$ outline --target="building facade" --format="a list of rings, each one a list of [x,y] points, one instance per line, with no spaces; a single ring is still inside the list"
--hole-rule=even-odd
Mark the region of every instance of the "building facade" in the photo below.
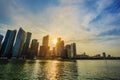
[[[27,31],[25,42],[23,47],[22,56],[27,57],[29,54],[29,48],[31,37],[32,33],[28,32]]]
[[[64,56],[64,42],[65,41],[61,40],[61,38],[59,38],[57,39],[56,50],[56,55],[57,57],[61,57]]]
[[[5,37],[3,44],[1,48],[1,53],[2,57],[6,57],[10,58],[12,55],[12,50],[15,38],[16,32],[16,30],[8,30]]]
[[[65,48],[67,54],[67,58],[69,58],[70,60],[71,56],[71,46],[70,45],[66,45]]]
[[[33,58],[38,56],[38,51],[39,41],[38,43],[37,39],[33,39],[31,43],[30,52],[30,57]]]
[[[76,43],[74,43],[66,45],[65,49],[68,57],[70,59],[76,58]]]
[[[42,46],[40,46],[39,56],[42,57],[47,57],[49,54],[49,45],[48,47],[49,39],[49,35],[47,35],[43,37]]]
[[[1,48],[3,37],[3,35],[0,35],[0,50]]]
[[[13,48],[13,53],[12,57],[21,57],[21,52],[22,54],[23,47],[25,40],[25,34],[26,34],[24,30],[21,28],[20,28],[18,32],[17,36],[14,47]]]
[[[76,43],[72,43],[71,46],[71,56],[72,58],[76,58]]]

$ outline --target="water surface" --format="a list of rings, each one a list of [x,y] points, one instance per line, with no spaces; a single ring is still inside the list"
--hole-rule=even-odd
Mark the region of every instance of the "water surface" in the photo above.
[[[24,61],[14,61],[4,62],[0,62],[0,80],[120,80],[120,60],[77,60],[76,62],[70,61],[66,61],[48,60],[28,60]]]

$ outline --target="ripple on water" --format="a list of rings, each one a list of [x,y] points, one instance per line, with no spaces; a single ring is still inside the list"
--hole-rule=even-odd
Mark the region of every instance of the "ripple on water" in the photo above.
[[[25,61],[14,61],[4,62],[0,63],[0,80],[120,80],[120,61],[110,61],[100,60],[102,61],[96,60],[98,61],[92,60],[82,60],[74,62],[72,61],[65,61],[47,60],[29,60]]]

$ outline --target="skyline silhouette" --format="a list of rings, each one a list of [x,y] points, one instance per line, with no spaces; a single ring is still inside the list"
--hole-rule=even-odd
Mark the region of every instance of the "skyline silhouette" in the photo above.
[[[32,34],[31,32],[27,32],[23,29],[22,28],[21,26],[18,31],[14,30],[7,30],[5,37],[3,41],[2,43],[2,41],[3,37],[1,35],[0,39],[1,37],[0,41],[1,39],[0,47],[1,45],[0,50],[0,59],[21,59],[19,58],[24,59],[35,59],[33,58],[40,59],[59,59],[57,58],[66,59],[75,59],[76,57],[76,43],[72,43],[70,44],[64,45],[64,40],[61,40],[61,38],[58,38],[56,43],[54,47],[52,48],[54,49],[50,49],[49,42],[49,35],[44,36],[42,41],[42,45],[39,46],[39,43],[37,39],[32,39],[31,41]]]
[[[71,60],[78,59],[120,59],[120,57],[118,56],[114,57],[114,56],[109,54],[105,52],[102,53],[102,56],[101,54],[97,54],[92,56],[90,56],[84,52],[84,53],[80,55],[78,52],[77,54],[76,43],[73,42],[68,44],[65,44],[63,39],[60,37],[56,38],[58,39],[53,39],[54,48],[53,46],[52,48],[49,44],[50,41],[49,40],[50,36],[49,35],[43,36],[42,43],[42,45],[40,45],[37,39],[32,39],[32,33],[30,32],[26,32],[26,30],[24,30],[21,26],[18,31],[16,30],[7,30],[4,40],[2,35],[0,35],[0,41],[1,39],[0,48],[0,59],[54,59],[52,60],[57,59],[67,59]]]

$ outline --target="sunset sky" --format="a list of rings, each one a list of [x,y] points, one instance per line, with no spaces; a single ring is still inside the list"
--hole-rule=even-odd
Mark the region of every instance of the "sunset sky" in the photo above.
[[[105,52],[114,56],[120,56],[120,6],[120,0],[0,0],[0,34],[5,35],[5,34],[8,29],[17,29],[18,31],[19,27],[21,27],[26,31],[32,32],[32,38],[38,39],[41,46],[42,38],[42,37],[48,34],[50,35],[50,46],[53,46],[52,41],[52,40],[57,38],[60,37],[65,41],[65,44],[75,42],[77,46],[77,53],[80,54],[84,52],[85,52],[89,55],[102,54],[100,53]]]

